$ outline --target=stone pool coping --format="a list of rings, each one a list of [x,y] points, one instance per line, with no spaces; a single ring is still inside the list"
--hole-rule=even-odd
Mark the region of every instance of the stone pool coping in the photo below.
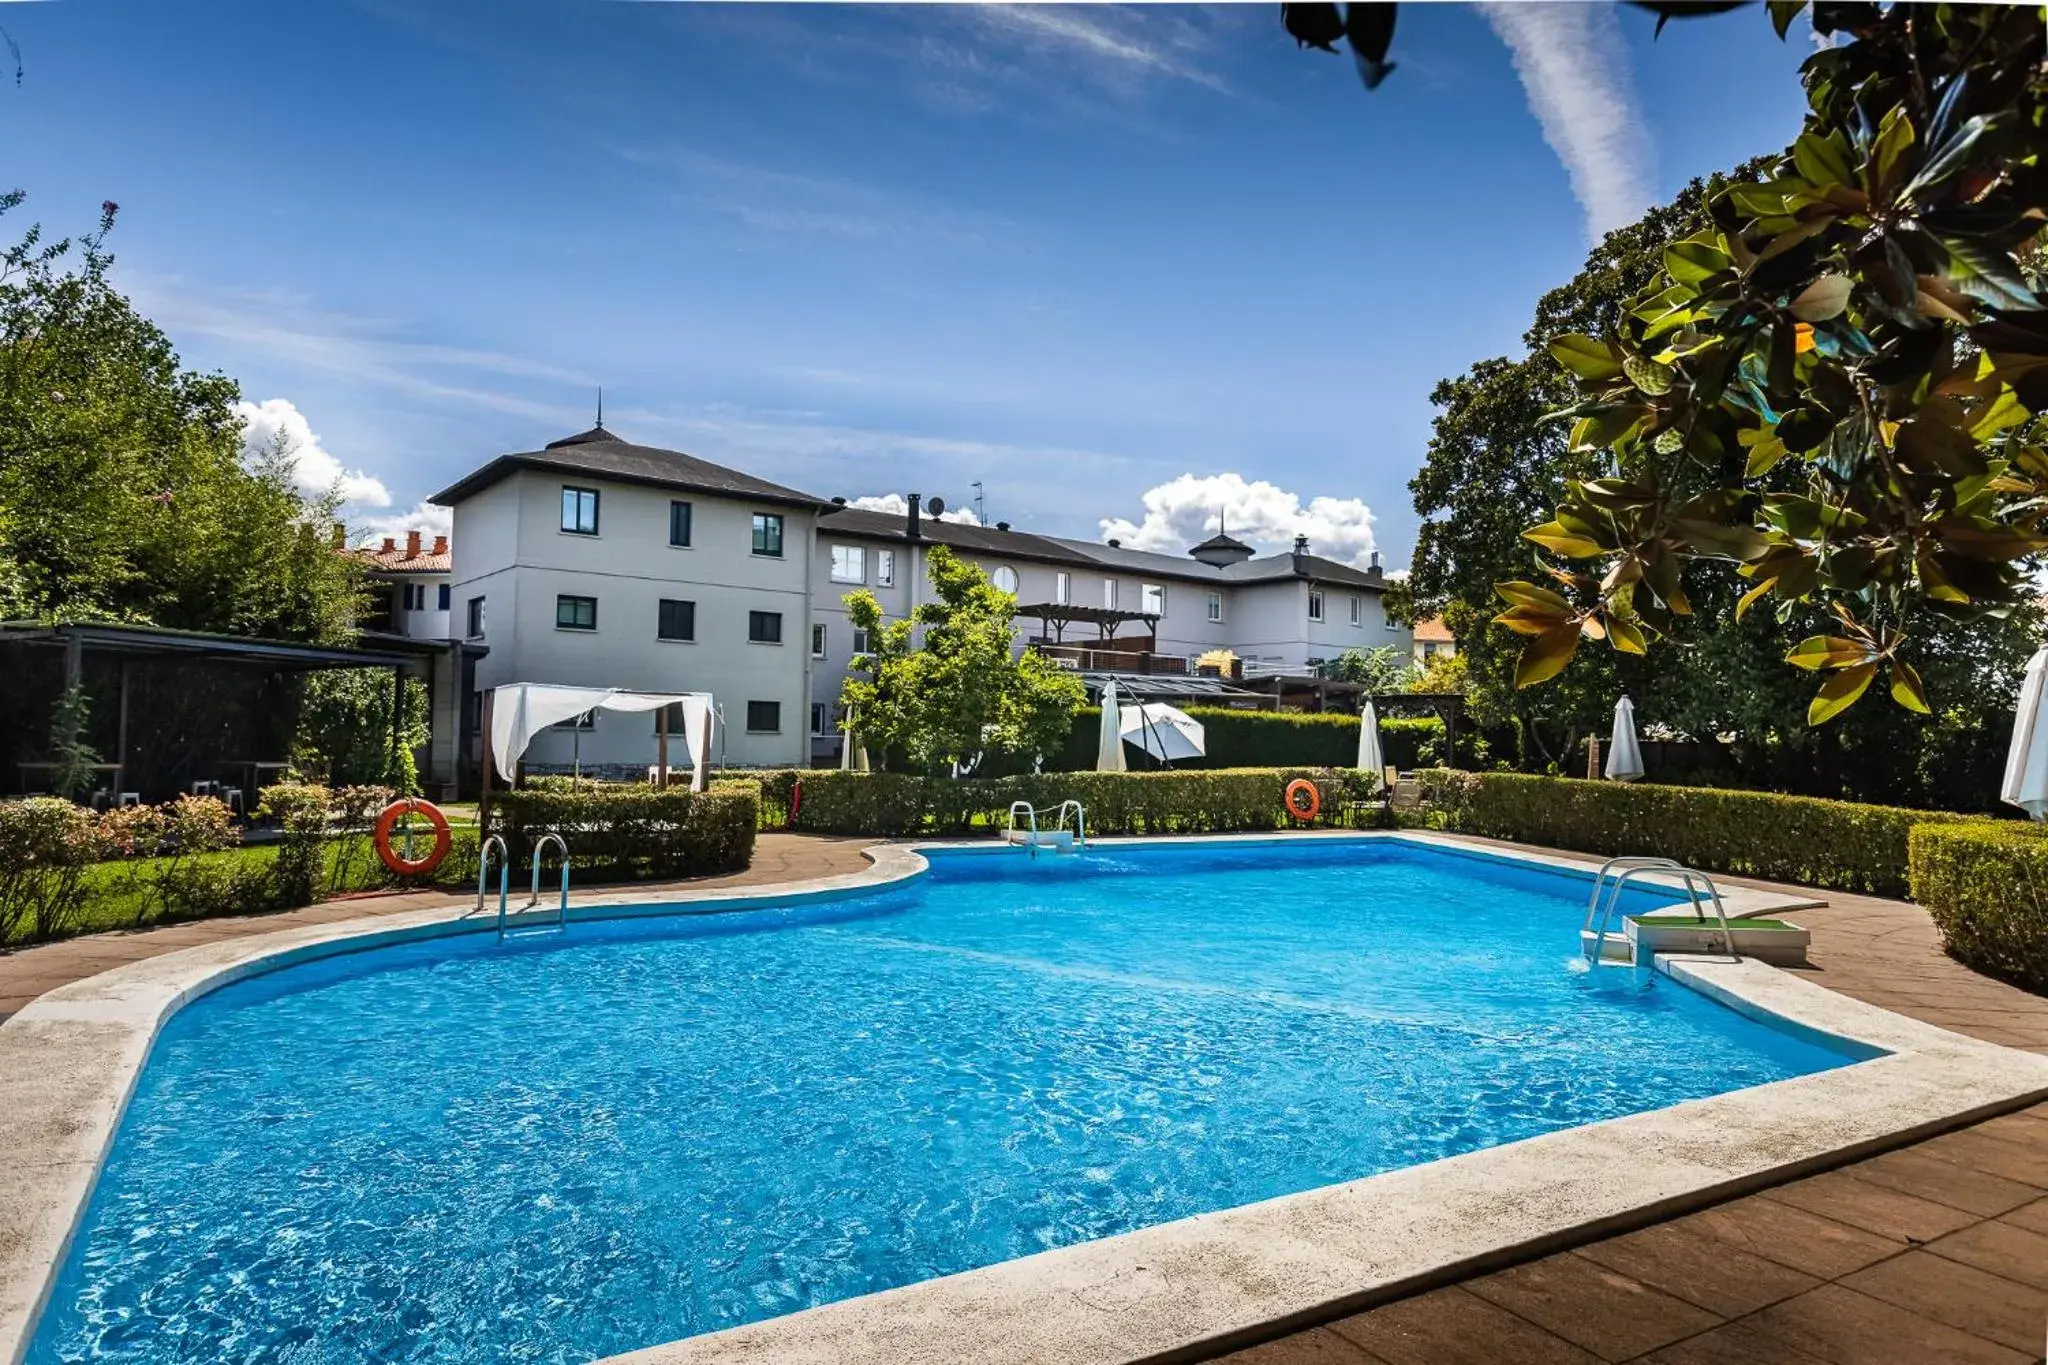
[[[1738,1009],[1882,1050],[1886,1054],[1844,1067],[1106,1238],[614,1357],[640,1365],[710,1362],[1046,1362],[1101,1363],[1193,1359],[1282,1329],[1683,1210],[2004,1111],[2048,1095],[2048,1058],[1983,1043],[1842,996],[1754,961],[1660,956],[1657,969]],[[158,1029],[183,1005],[233,981],[307,960],[401,942],[492,930],[495,913],[442,907],[222,941],[138,962],[47,992],[0,1026],[0,1146],[13,1160],[0,1168],[0,1362],[21,1359]],[[730,891],[625,891],[572,897],[571,919],[744,910],[857,896],[917,875],[927,864],[918,849],[941,848],[1020,856],[1018,849],[985,842],[875,845],[865,872]],[[1101,842],[1105,844],[1398,839],[1499,863],[1585,875],[1597,862],[1485,846],[1430,832],[1320,832]],[[1737,887],[1726,892],[1730,917],[1819,905],[1821,901]]]

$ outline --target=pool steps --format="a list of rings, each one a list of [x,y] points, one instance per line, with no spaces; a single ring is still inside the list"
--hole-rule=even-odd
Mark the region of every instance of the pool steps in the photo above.
[[[1642,950],[1723,953],[1739,959],[1744,943],[1731,926],[1720,891],[1708,874],[1686,867],[1672,858],[1648,855],[1622,855],[1608,859],[1596,874],[1580,936],[1581,953],[1589,964],[1596,966],[1618,963],[1633,965],[1648,961]],[[1667,930],[1661,925],[1642,931],[1639,918],[1624,914],[1621,934],[1609,933],[1608,926],[1621,904],[1628,882],[1638,877],[1656,877],[1681,882],[1694,913],[1693,923]],[[1708,928],[1700,892],[1703,887],[1714,911],[1719,930]]]
[[[1044,848],[1057,853],[1072,853],[1086,848],[1085,809],[1078,800],[1070,799],[1061,802],[1053,829],[1039,829],[1036,809],[1031,803],[1020,800],[1012,803],[1007,815],[1002,836],[1007,843],[1021,845],[1035,858],[1039,849]],[[1075,819],[1073,829],[1066,828],[1069,810]],[[1019,825],[1020,812],[1024,823]]]
[[[509,912],[509,853],[503,839],[497,835],[488,836],[480,848],[476,913],[484,909],[486,880],[493,845],[499,853],[499,899],[496,928],[499,940],[545,933],[551,934],[565,932],[569,903],[570,863],[566,841],[559,833],[547,832],[535,843],[531,864],[532,875],[530,900],[518,912]],[[552,912],[540,911],[540,866],[542,854],[550,842],[561,851],[560,900]]]

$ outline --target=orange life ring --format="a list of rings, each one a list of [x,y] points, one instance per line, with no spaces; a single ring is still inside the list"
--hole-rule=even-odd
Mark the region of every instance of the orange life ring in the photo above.
[[[374,829],[373,844],[382,862],[392,873],[403,876],[422,875],[433,872],[449,853],[452,843],[450,825],[444,814],[433,803],[415,798],[405,798],[389,804],[380,814]],[[392,832],[399,819],[409,813],[418,813],[425,816],[434,829],[434,842],[426,857],[410,860],[398,854],[392,846]]]
[[[1295,779],[1286,786],[1284,799],[1289,815],[1298,822],[1310,822],[1317,818],[1321,807],[1320,791],[1314,783],[1306,779]],[[1296,799],[1303,796],[1307,799],[1305,805]]]

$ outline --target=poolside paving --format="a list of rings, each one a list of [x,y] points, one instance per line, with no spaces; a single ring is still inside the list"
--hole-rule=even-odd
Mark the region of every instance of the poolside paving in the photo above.
[[[1419,1293],[1212,1359],[1242,1365],[1482,1365],[1641,1361],[1664,1365],[1880,1365],[1931,1362],[2041,1362],[2048,1347],[2048,1103],[1649,1226]],[[2048,1000],[1979,976],[1946,957],[1926,912],[1900,902],[1829,893],[1827,907],[1792,914],[1813,931],[1809,978],[1836,991],[1987,1041],[2048,1054]],[[293,927],[465,902],[462,895],[412,893],[351,898],[294,911],[107,934],[0,954],[0,1019],[49,989],[128,962],[205,943]],[[752,886],[860,871],[867,841],[764,833],[746,873],[667,884],[694,890]],[[1797,888],[1727,879],[1775,891]]]
[[[1403,1298],[1254,1347],[1211,1357],[1221,1365],[1455,1365],[1459,1362],[1643,1362],[1647,1365],[1929,1365],[1930,1361],[2014,1365],[2048,1359],[2048,1103],[1649,1226]],[[1787,915],[1813,932],[1808,978],[1835,991],[1986,1041],[2048,1055],[2048,1000],[1976,974],[1945,956],[1930,917],[1916,905],[1827,892],[1827,906]],[[1729,877],[1726,882],[1790,893],[1799,888]]]

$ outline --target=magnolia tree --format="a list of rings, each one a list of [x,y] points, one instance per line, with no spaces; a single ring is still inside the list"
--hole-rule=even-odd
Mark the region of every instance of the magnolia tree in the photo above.
[[[860,590],[844,598],[852,625],[867,634],[872,650],[856,658],[840,698],[856,740],[880,755],[899,753],[915,770],[944,771],[989,752],[1029,755],[1054,751],[1063,743],[1086,694],[1079,680],[1031,649],[1013,651],[1014,596],[995,588],[980,569],[955,557],[945,546],[932,546],[927,556],[932,597],[906,619],[889,622],[872,592]]]
[[[2033,572],[2048,544],[2048,301],[2038,287],[2039,238],[2048,219],[2048,95],[2042,7],[1815,4],[1813,28],[1832,41],[1801,68],[1810,106],[1802,133],[1758,183],[1732,184],[1708,203],[1709,225],[1664,250],[1662,269],[1603,335],[1566,334],[1548,349],[1580,385],[1580,402],[1566,410],[1570,447],[1600,461],[1599,475],[1574,482],[1550,519],[1526,531],[1540,575],[1499,583],[1500,624],[1527,636],[1515,680],[1525,687],[1557,676],[1586,638],[1641,655],[1693,610],[1680,581],[1690,560],[1731,562],[1747,584],[1738,611],[1768,608],[1787,626],[1816,604],[1831,614],[1832,629],[1786,641],[1788,663],[1827,674],[1807,713],[1814,724],[1840,714],[1880,678],[1901,706],[1929,709],[1914,653],[1930,617],[1969,621],[2008,613],[2034,594]],[[1781,37],[1805,5],[1768,5]]]

